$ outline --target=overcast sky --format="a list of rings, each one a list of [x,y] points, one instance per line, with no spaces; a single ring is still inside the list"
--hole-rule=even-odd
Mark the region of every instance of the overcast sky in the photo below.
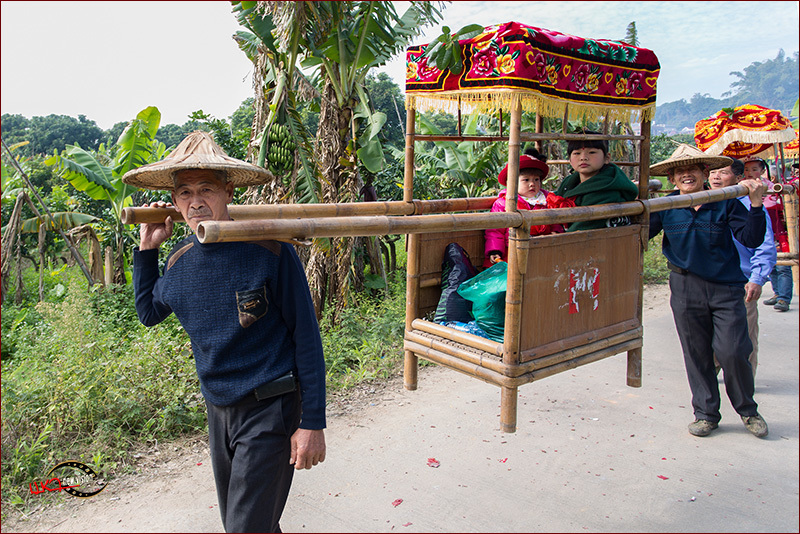
[[[32,116],[84,114],[104,129],[131,119],[146,106],[156,105],[162,113],[162,124],[184,124],[191,112],[200,109],[219,118],[228,118],[244,99],[252,96],[252,65],[230,37],[239,29],[227,1],[181,2],[115,2],[57,2],[4,0],[1,4],[0,112]],[[446,5],[443,23],[428,29],[414,44],[426,43],[439,35],[444,24],[453,31],[472,23],[487,25],[514,21],[588,38],[622,39],[630,22],[635,20],[641,45],[654,51],[661,63],[657,101],[658,105],[705,92],[718,99],[737,78],[729,72],[740,71],[755,61],[774,59],[781,48],[790,56],[800,48],[798,2],[649,1],[629,2],[457,2]],[[404,89],[405,57],[398,57],[383,69]],[[408,2],[396,2],[402,12]]]

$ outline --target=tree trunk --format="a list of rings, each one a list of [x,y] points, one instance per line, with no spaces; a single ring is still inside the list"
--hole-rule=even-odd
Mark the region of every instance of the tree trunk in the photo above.
[[[21,192],[17,197],[12,213],[6,228],[5,232],[2,236],[2,244],[0,247],[0,255],[2,256],[0,272],[2,293],[0,297],[0,302],[4,302],[8,287],[8,279],[12,263],[12,253],[15,243],[19,237],[19,232],[21,224],[21,212],[22,206],[26,192]]]
[[[352,122],[352,106],[339,107],[331,82],[326,82],[321,99],[319,125],[316,141],[315,154],[322,176],[322,197],[324,202],[331,203],[353,202],[358,198],[357,171],[354,144],[350,143]],[[336,317],[349,301],[354,242],[354,238],[336,238],[330,240],[331,248],[326,252],[314,245],[309,263],[309,280],[312,290],[321,290],[320,297],[324,295],[323,305],[333,304]]]
[[[40,264],[39,269],[38,292],[38,296],[39,302],[44,301],[44,292],[43,281],[46,258],[45,260],[46,236],[46,227],[44,222],[42,222],[39,227],[38,232],[38,249]]]
[[[104,265],[104,275],[103,280],[106,287],[110,286],[113,282],[113,250],[111,246],[106,246],[105,250]]]

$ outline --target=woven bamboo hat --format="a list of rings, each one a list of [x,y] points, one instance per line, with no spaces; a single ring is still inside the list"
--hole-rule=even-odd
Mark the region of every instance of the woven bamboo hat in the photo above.
[[[713,156],[707,154],[695,147],[682,143],[676,149],[668,159],[650,166],[650,174],[656,176],[667,176],[669,170],[677,167],[695,164],[705,165],[709,170],[713,170],[731,165],[733,160],[726,156]]]
[[[175,172],[188,169],[203,169],[223,171],[227,174],[228,182],[237,187],[242,187],[267,183],[274,176],[266,169],[229,156],[217,145],[209,133],[197,130],[187,135],[170,154],[161,161],[145,165],[126,173],[121,180],[125,183],[137,187],[158,190],[174,190],[173,176]]]

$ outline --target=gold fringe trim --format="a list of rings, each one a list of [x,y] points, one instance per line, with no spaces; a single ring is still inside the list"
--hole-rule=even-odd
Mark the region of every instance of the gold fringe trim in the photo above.
[[[720,154],[731,144],[735,142],[740,142],[748,144],[763,144],[786,143],[795,138],[794,130],[791,127],[783,130],[759,131],[754,131],[740,129],[730,130],[722,134],[718,140],[705,151],[707,154],[716,155]]]
[[[593,104],[573,101],[510,89],[496,89],[491,92],[483,90],[450,92],[406,94],[406,110],[413,109],[420,111],[441,111],[456,115],[460,107],[463,113],[492,113],[500,110],[509,111],[521,103],[523,111],[537,113],[544,117],[563,118],[565,109],[568,109],[568,120],[578,120],[584,118],[592,123],[606,119],[624,122],[639,122],[643,120],[651,121],[655,113],[655,103],[642,106],[603,104]]]

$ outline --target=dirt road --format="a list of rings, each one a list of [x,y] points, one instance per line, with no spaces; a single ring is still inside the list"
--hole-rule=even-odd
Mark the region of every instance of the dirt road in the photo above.
[[[418,391],[405,391],[397,379],[346,404],[332,402],[326,434],[329,453],[325,464],[297,474],[281,526],[285,532],[614,532],[637,531],[670,532],[798,532],[798,315],[796,303],[788,314],[761,305],[761,347],[755,397],[771,431],[764,441],[749,434],[724,397],[720,429],[707,439],[689,436],[685,426],[693,420],[688,385],[664,285],[645,291],[643,388],[625,387],[626,360],[624,354],[521,387],[517,433],[499,432],[499,389],[451,370],[431,366],[421,369]],[[42,507],[25,520],[13,520],[2,526],[4,532],[222,532],[206,444],[201,439],[165,446],[139,460],[140,474],[114,479],[98,497],[80,499],[64,496],[60,503]]]

